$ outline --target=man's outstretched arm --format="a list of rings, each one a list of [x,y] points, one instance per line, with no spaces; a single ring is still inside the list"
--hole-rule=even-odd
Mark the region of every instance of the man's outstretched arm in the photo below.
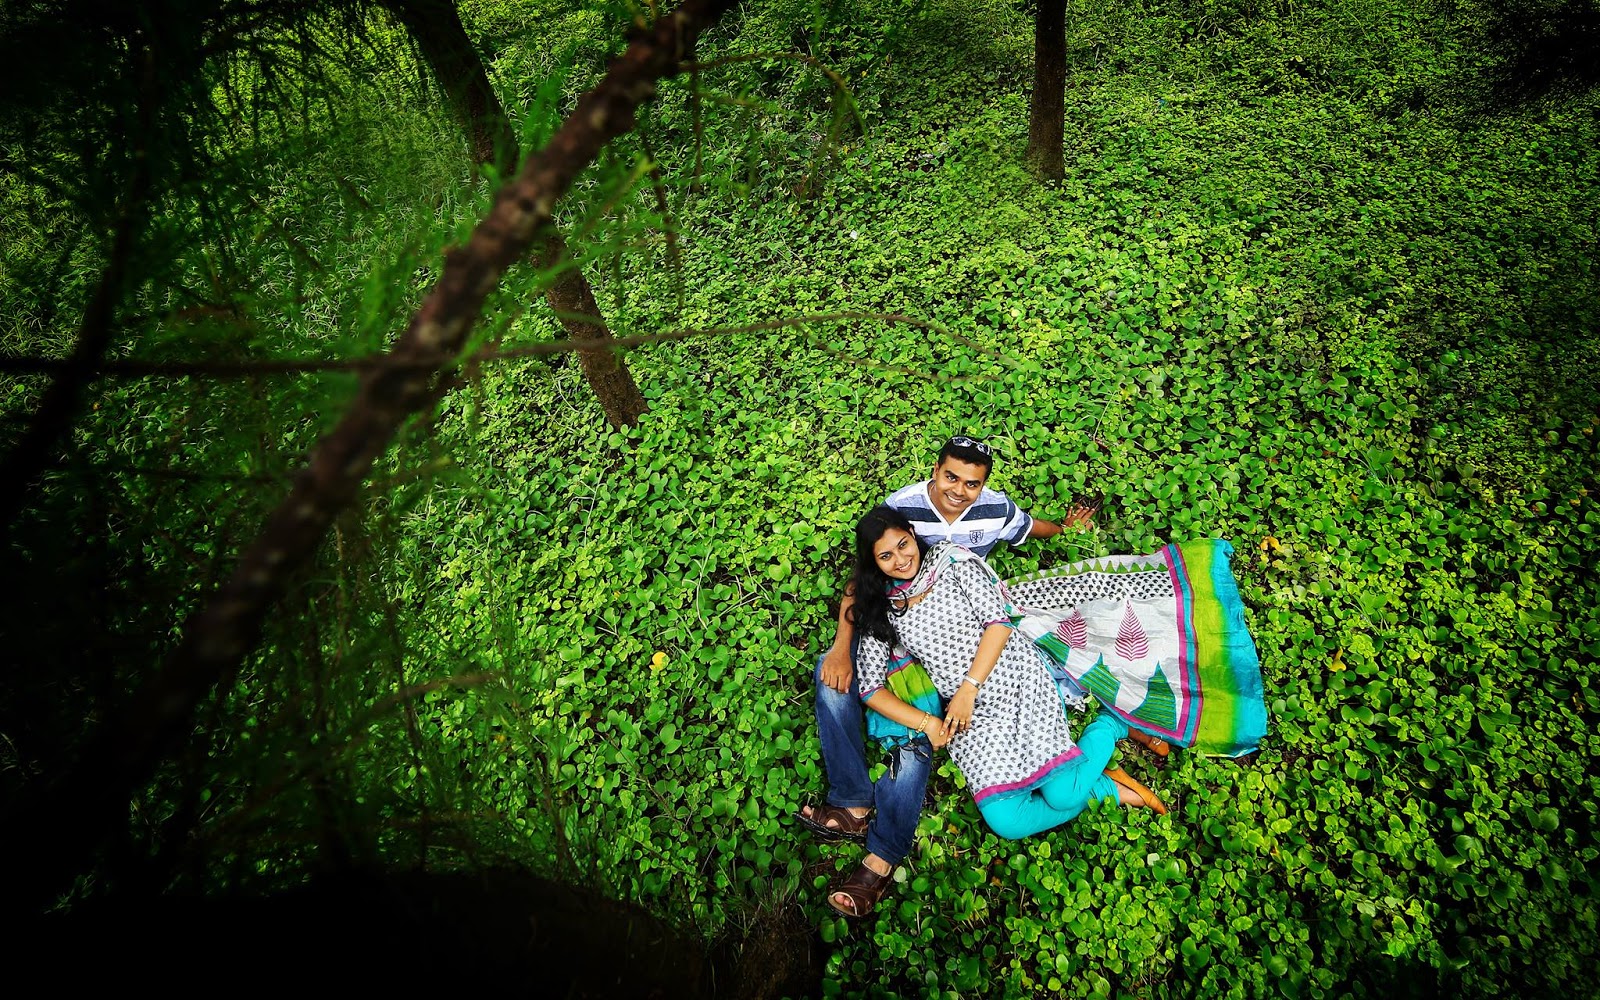
[[[1078,505],[1070,509],[1060,524],[1035,517],[1027,535],[1028,538],[1049,538],[1059,534],[1067,527],[1083,530],[1089,527],[1098,508],[1094,506]]]

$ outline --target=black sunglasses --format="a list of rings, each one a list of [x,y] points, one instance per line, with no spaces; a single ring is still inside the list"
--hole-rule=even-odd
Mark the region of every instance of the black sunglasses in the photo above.
[[[956,436],[948,440],[947,447],[951,446],[974,449],[986,456],[992,457],[992,448],[985,443],[963,436]]]

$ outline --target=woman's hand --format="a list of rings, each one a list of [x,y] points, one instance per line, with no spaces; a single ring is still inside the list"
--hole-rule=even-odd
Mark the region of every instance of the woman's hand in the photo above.
[[[943,720],[937,717],[931,717],[925,731],[927,738],[934,749],[939,749],[948,745],[953,735]]]
[[[948,732],[951,737],[965,731],[970,726],[976,699],[977,689],[970,684],[963,683],[958,691],[949,701],[944,722]]]
[[[826,686],[840,693],[849,694],[853,670],[848,644],[842,647],[836,642],[825,654],[820,673],[821,680]]]

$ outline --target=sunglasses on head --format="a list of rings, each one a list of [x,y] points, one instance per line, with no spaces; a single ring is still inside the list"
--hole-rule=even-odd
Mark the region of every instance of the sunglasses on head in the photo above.
[[[956,436],[949,440],[948,445],[958,447],[974,449],[986,456],[992,456],[992,449],[985,443],[963,436]]]

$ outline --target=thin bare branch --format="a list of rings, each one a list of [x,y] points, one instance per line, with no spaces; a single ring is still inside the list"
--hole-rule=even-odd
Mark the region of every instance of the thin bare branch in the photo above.
[[[701,63],[687,64],[684,69],[694,74],[723,66],[770,60],[786,60],[800,62],[816,69],[825,75],[834,86],[837,93],[843,96],[860,130],[865,131],[866,125],[847,83],[841,75],[811,55],[795,52],[761,52],[725,57]]]
[[[649,174],[666,241],[666,250],[669,269],[673,275],[676,304],[674,318],[681,314],[684,307],[685,291],[684,273],[678,242],[677,226],[671,212],[663,175],[658,160],[645,129],[636,130],[642,149],[652,166]]]
[[[498,350],[487,350],[460,358],[439,356],[398,357],[393,353],[353,359],[287,359],[280,361],[233,362],[150,362],[129,360],[105,362],[98,370],[102,376],[125,378],[247,378],[327,372],[367,372],[383,369],[414,371],[434,370],[446,364],[478,364],[546,356],[593,349],[593,343],[575,343],[569,340],[557,340]],[[896,313],[844,311],[762,321],[738,326],[681,329],[654,334],[642,334],[616,337],[606,342],[606,347],[621,349],[710,337],[772,332],[818,324],[845,321],[875,321],[912,326],[940,334],[1013,367],[1021,363],[996,347],[980,344],[936,322]],[[12,356],[0,358],[0,374],[52,373],[68,363],[62,359]],[[556,315],[564,321],[604,326],[604,319],[587,313],[563,312]],[[856,360],[830,350],[836,356]]]
[[[358,393],[335,427],[319,441],[292,489],[241,555],[231,578],[184,623],[178,644],[159,672],[95,732],[77,765],[49,788],[38,790],[22,811],[31,822],[6,825],[0,843],[5,856],[31,859],[10,893],[21,905],[42,905],[61,889],[111,831],[122,828],[130,796],[191,730],[195,707],[219,684],[228,682],[259,638],[265,616],[284,593],[292,576],[310,560],[336,515],[355,498],[377,458],[385,452],[402,425],[437,401],[484,303],[507,269],[524,258],[550,224],[555,203],[608,142],[632,128],[637,107],[654,95],[658,78],[679,72],[697,33],[733,6],[735,0],[690,0],[634,39],[551,138],[496,195],[493,206],[464,244],[447,253],[440,278],[390,353],[399,364],[376,366],[363,373]]]
[[[210,835],[220,836],[258,812],[290,786],[298,784],[348,751],[361,745],[371,736],[371,725],[390,709],[433,691],[450,687],[471,688],[501,677],[493,671],[437,678],[412,685],[382,697],[345,725],[342,737],[321,743],[274,779],[261,786],[234,811],[220,818]]]
[[[126,281],[132,256],[141,233],[144,213],[152,182],[152,167],[149,146],[155,120],[156,53],[146,46],[139,54],[138,131],[132,138],[132,168],[115,223],[107,263],[82,317],[72,355],[62,360],[55,382],[47,389],[25,433],[0,464],[0,543],[4,544],[36,478],[52,463],[52,453],[73,424],[84,391],[93,379],[110,345],[114,311]]]

